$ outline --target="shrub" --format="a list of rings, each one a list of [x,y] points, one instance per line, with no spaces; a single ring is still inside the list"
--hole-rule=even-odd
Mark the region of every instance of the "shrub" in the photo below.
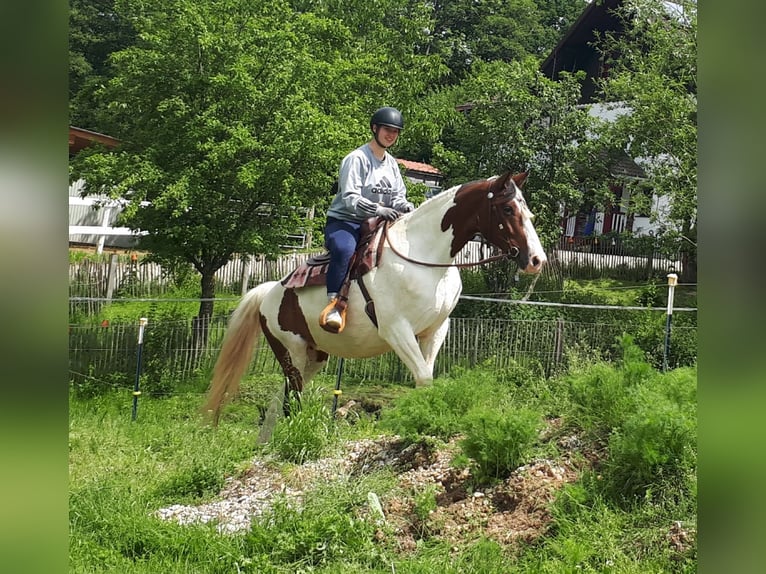
[[[167,478],[162,481],[156,490],[156,494],[171,499],[175,502],[180,498],[186,498],[197,499],[209,494],[217,493],[222,487],[224,483],[224,472],[219,468],[199,461],[195,461],[189,466],[175,471]]]
[[[621,351],[621,358],[618,365],[628,387],[635,386],[645,381],[654,376],[655,372],[651,365],[647,360],[645,352],[636,344],[634,338],[628,334],[624,334],[616,338],[618,346]]]
[[[247,555],[263,561],[249,572],[263,572],[259,567],[268,564],[279,566],[278,572],[299,571],[293,568],[298,562],[307,571],[313,571],[314,567],[356,556],[363,556],[374,566],[379,560],[379,553],[374,538],[376,527],[374,521],[361,519],[352,510],[363,503],[363,497],[352,484],[331,482],[319,493],[307,498],[302,508],[295,508],[283,500],[278,500],[264,516],[262,520],[256,520],[243,540],[244,550]]]
[[[542,424],[542,418],[539,412],[529,409],[497,411],[484,408],[477,408],[466,417],[465,426],[465,437],[460,444],[464,453],[475,461],[477,469],[476,476],[481,481],[507,477],[514,470],[524,463],[531,452]]]
[[[633,407],[629,390],[651,379],[656,373],[646,361],[642,350],[637,347],[629,335],[618,336],[618,345],[622,352],[622,357],[617,364],[605,363],[597,363],[572,375],[569,381],[569,392],[573,405],[572,415],[577,426],[601,436],[605,437],[624,420]]]
[[[464,374],[453,379],[438,379],[430,386],[418,389],[397,399],[390,409],[384,411],[381,417],[381,426],[409,440],[416,440],[422,435],[432,436],[446,440],[461,432],[461,421],[469,410],[487,397],[492,397],[495,381],[490,375],[481,372]]]
[[[679,488],[689,490],[694,486],[689,482],[696,469],[696,377],[690,368],[668,376],[659,377],[656,384],[643,386],[632,393],[631,402],[632,407],[626,417],[610,436],[608,444],[608,454],[603,471],[605,490],[616,500],[631,500],[669,485],[675,490]]]
[[[571,416],[575,425],[585,430],[598,434],[606,434],[623,418],[628,406],[626,399],[624,380],[621,374],[613,365],[605,363],[597,363],[587,370],[572,376],[569,381],[569,392],[573,405]]]

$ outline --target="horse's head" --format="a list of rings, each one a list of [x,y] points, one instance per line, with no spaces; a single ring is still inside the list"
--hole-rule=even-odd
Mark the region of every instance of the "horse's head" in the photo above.
[[[513,175],[509,172],[495,179],[489,180],[489,189],[487,195],[490,206],[488,221],[484,222],[481,232],[489,242],[499,247],[502,251],[512,253],[521,270],[527,273],[539,273],[547,259],[533,224],[533,215],[527,205],[521,190],[527,178],[528,172]]]
[[[513,175],[509,172],[501,176],[465,184],[455,193],[455,205],[446,213],[442,223],[442,230],[453,227],[454,234],[453,251],[458,250],[477,233],[481,234],[486,240],[516,260],[521,270],[527,273],[539,273],[547,259],[533,224],[533,216],[526,204],[521,189],[527,177],[527,172]]]

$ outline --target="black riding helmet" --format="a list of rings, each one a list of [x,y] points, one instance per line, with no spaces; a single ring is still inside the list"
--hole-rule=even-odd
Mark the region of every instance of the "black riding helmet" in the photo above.
[[[370,121],[370,129],[374,125],[382,125],[395,128],[402,130],[404,129],[404,121],[401,112],[395,108],[391,107],[382,107],[373,114]]]

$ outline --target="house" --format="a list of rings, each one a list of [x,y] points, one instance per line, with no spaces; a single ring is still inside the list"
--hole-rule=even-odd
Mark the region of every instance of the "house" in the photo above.
[[[105,196],[93,195],[80,197],[86,183],[82,179],[69,184],[69,244],[95,246],[97,253],[102,253],[105,247],[125,249],[135,246],[136,240],[135,234],[128,228],[115,226],[117,218],[122,209],[121,203]],[[119,140],[104,134],[76,127],[69,126],[69,154],[70,158],[88,146],[100,144],[112,150],[119,145]]]
[[[582,71],[586,73],[579,104],[587,108],[589,114],[608,120],[630,111],[598,101],[597,80],[607,77],[610,69],[592,43],[608,32],[618,35],[624,31],[624,25],[614,11],[622,5],[623,0],[602,0],[590,2],[579,17],[541,64],[540,69],[548,78],[557,79],[560,73]],[[604,233],[630,231],[637,235],[644,235],[652,232],[663,224],[661,215],[667,207],[667,198],[652,195],[651,206],[646,213],[630,213],[631,195],[648,193],[643,182],[646,178],[646,172],[635,160],[626,154],[614,160],[609,167],[610,189],[614,195],[614,200],[602,211],[597,210],[579,211],[575,213],[564,212],[562,220],[563,235],[569,237],[599,235]],[[659,215],[659,221],[652,221],[651,214]]]
[[[69,156],[70,158],[86,147],[96,144],[101,144],[113,150],[119,144],[119,140],[114,138],[97,132],[91,131],[76,127],[69,126]]]
[[[426,185],[430,189],[425,196],[431,197],[442,191],[443,175],[438,169],[428,164],[397,158],[396,162],[405,168],[404,176],[414,183],[421,183]]]

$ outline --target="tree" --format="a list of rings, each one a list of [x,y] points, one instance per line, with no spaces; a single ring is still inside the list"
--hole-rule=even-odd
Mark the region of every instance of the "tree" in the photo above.
[[[625,24],[625,33],[619,36],[607,35],[598,44],[609,67],[609,75],[601,84],[604,101],[618,103],[629,111],[612,122],[605,122],[600,129],[598,141],[604,150],[625,150],[633,157],[641,161],[648,175],[647,183],[656,195],[667,198],[669,207],[664,216],[673,226],[665,232],[677,236],[683,257],[682,281],[696,282],[697,157],[697,72],[696,67],[697,45],[697,13],[696,0],[677,0],[672,4],[656,0],[626,0],[618,11]]]
[[[121,224],[149,233],[141,237],[139,246],[164,263],[192,265],[200,274],[202,300],[198,316],[203,326],[213,312],[214,274],[236,254],[275,254],[286,233],[296,226],[296,208],[307,207],[326,197],[342,156],[367,138],[369,113],[382,102],[407,108],[439,67],[433,58],[411,56],[397,63],[386,47],[412,51],[412,42],[401,35],[364,47],[365,39],[330,14],[295,9],[289,2],[277,0],[162,0],[148,4],[138,0],[116,0],[115,11],[136,29],[136,43],[110,55],[110,78],[94,95],[100,127],[123,142],[116,152],[93,149],[81,153],[72,163],[72,176],[86,179],[89,193],[103,192],[129,200]],[[406,3],[389,1],[392,10]],[[372,30],[379,35],[382,24]]]
[[[69,4],[69,86],[70,124],[100,130],[92,113],[94,103],[91,97],[97,86],[106,79],[108,70],[108,58],[111,53],[121,50],[135,42],[135,35],[130,22],[114,10],[115,0],[71,0]]]
[[[539,72],[537,59],[529,57],[523,61],[480,63],[475,65],[471,74],[460,85],[441,92],[426,100],[423,105],[431,115],[441,119],[441,130],[432,125],[432,132],[423,135],[423,141],[431,137],[430,161],[445,173],[445,185],[454,184],[498,174],[507,170],[530,170],[530,176],[525,186],[525,192],[536,215],[535,224],[544,242],[551,243],[560,234],[559,207],[562,203],[578,201],[581,196],[575,172],[581,154],[576,142],[588,128],[590,121],[586,113],[575,105],[579,97],[580,84],[577,77],[565,75],[557,82],[548,79]]]
[[[531,56],[542,58],[554,47],[561,35],[579,15],[585,5],[585,0],[475,0],[451,1],[435,0],[432,4],[433,8],[434,24],[429,43],[423,48],[430,52],[440,54],[451,73],[446,77],[453,86],[467,77],[476,63],[498,61],[511,62]]]

